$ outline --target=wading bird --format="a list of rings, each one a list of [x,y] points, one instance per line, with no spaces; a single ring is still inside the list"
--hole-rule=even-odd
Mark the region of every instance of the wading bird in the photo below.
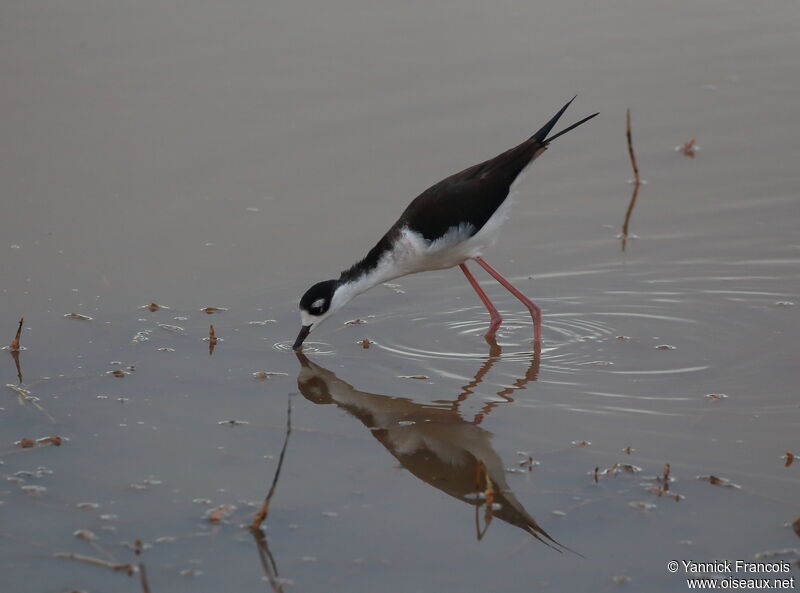
[[[574,96],[559,112],[529,139],[491,159],[468,168],[437,183],[415,198],[388,231],[363,259],[341,273],[340,277],[315,284],[302,296],[299,304],[302,327],[293,346],[298,351],[311,331],[356,296],[377,285],[405,275],[459,266],[489,312],[491,320],[487,338],[494,335],[502,320],[501,316],[466,265],[467,260],[473,259],[526,306],[532,316],[535,346],[541,346],[541,313],[539,308],[481,257],[485,249],[495,241],[502,224],[508,216],[512,196],[518,188],[522,173],[555,139],[598,115],[593,114],[549,137],[549,133],[572,102]]]

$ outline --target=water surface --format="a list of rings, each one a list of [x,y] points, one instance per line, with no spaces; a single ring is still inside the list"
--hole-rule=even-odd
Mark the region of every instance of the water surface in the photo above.
[[[798,452],[797,340],[800,299],[800,210],[796,113],[800,14],[793,1],[674,3],[578,0],[543,6],[521,2],[436,4],[189,2],[102,3],[83,1],[10,4],[0,9],[0,65],[6,82],[0,101],[2,340],[10,342],[20,317],[25,318],[19,376],[13,357],[3,351],[1,408],[0,581],[3,591],[142,590],[139,579],[57,553],[145,564],[154,591],[552,591],[680,590],[685,575],[667,573],[667,561],[770,558],[796,562],[798,465],[785,466],[784,451]],[[489,317],[457,269],[408,277],[363,295],[311,336],[303,360],[287,350],[299,327],[295,302],[311,283],[337,275],[371,247],[412,197],[443,177],[516,144],[576,92],[572,119],[599,110],[602,116],[558,141],[531,169],[501,240],[485,257],[544,309],[543,349],[533,353],[530,322],[517,300],[475,270],[506,319],[493,346],[482,339]],[[633,110],[635,146],[643,179],[625,252],[618,236],[632,186],[623,128],[627,106]],[[285,436],[290,404],[292,432],[265,527],[269,574],[247,529],[273,480]],[[54,435],[64,442],[23,449],[14,442]],[[701,148],[692,159],[673,150],[694,136]],[[497,491],[495,512],[486,514],[487,475]],[[668,462],[669,491],[656,491]],[[220,340],[209,355],[209,324]],[[132,549],[139,538],[146,548],[139,559]]]

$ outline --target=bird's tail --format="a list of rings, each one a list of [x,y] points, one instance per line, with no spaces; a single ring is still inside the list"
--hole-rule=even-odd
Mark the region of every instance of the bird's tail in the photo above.
[[[550,120],[530,138],[541,144],[546,145],[562,135],[570,131],[588,121],[600,113],[595,113],[571,125],[565,129],[549,137],[548,135],[557,122],[577,96],[577,94],[559,110],[554,117]]]

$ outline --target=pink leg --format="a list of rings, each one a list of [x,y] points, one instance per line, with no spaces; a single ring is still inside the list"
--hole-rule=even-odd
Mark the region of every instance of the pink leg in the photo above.
[[[536,345],[541,345],[541,311],[539,307],[529,299],[486,262],[480,257],[474,257],[475,261],[480,265],[493,277],[519,300],[522,302],[529,311],[531,315],[534,327],[534,341]]]
[[[486,334],[487,339],[492,338],[502,321],[502,317],[481,287],[473,275],[464,263],[459,265],[462,271],[473,288],[476,292],[488,311],[491,319],[489,328]]]

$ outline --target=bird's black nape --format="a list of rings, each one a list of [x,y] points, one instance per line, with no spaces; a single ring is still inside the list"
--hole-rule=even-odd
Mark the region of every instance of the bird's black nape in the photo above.
[[[548,144],[555,139],[588,121],[600,113],[599,112],[589,116],[548,138],[548,135],[561,117],[577,96],[576,95],[562,107],[551,120],[550,120],[530,138],[541,144]]]

